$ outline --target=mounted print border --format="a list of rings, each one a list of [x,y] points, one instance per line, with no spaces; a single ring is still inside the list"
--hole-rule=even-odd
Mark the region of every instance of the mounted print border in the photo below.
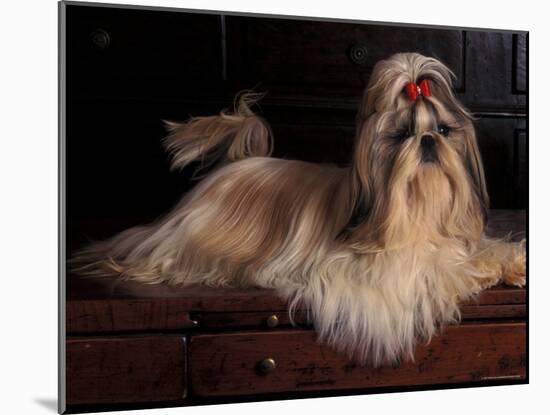
[[[268,92],[259,105],[262,117],[269,121],[273,132],[275,157],[347,167],[353,152],[359,104],[376,62],[398,52],[417,52],[439,59],[457,75],[452,84],[458,98],[472,113],[491,203],[488,226],[490,236],[528,240],[528,32],[374,22],[71,2],[59,2],[60,167],[59,328],[59,412],[66,413],[178,406],[528,383],[528,289],[498,285],[461,304],[462,321],[417,348],[414,360],[376,368],[360,365],[317,340],[306,309],[298,309],[291,321],[287,304],[267,289],[184,287],[82,277],[68,271],[67,259],[91,241],[104,239],[130,227],[153,221],[176,205],[181,196],[195,187],[194,166],[173,172],[161,142],[167,134],[162,120],[183,121],[192,116],[214,115],[231,106],[237,92],[248,89]]]

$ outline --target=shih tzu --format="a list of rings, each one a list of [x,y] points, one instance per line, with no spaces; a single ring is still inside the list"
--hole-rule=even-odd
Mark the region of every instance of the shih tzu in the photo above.
[[[352,163],[348,169],[299,161],[270,158],[272,143],[270,127],[250,109],[259,96],[249,93],[242,95],[232,112],[223,111],[220,115],[194,118],[184,124],[169,123],[170,133],[164,142],[176,169],[198,160],[213,169],[171,212],[153,224],[130,229],[108,240],[88,247],[74,259],[83,272],[103,274],[107,273],[147,283],[165,283],[177,285],[248,286],[272,288],[289,303],[290,310],[306,309],[320,339],[358,361],[376,366],[413,356],[415,343],[429,339],[441,325],[459,321],[459,302],[500,281],[519,286],[525,284],[525,245],[492,239],[484,235],[488,195],[471,116],[452,93],[452,72],[438,60],[413,53],[400,53],[376,64],[360,106]]]

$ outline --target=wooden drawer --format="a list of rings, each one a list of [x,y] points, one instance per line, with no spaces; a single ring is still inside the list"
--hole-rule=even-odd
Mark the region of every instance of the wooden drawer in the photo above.
[[[331,95],[342,98],[339,93],[346,91],[352,96],[360,96],[375,63],[397,52],[417,52],[436,57],[448,64],[458,77],[456,86],[460,89],[463,83],[464,37],[462,30],[453,30],[397,27],[377,25],[283,19],[227,16],[228,68],[228,79],[239,79],[247,82],[250,88],[256,82],[262,82],[262,88],[268,88],[271,96],[281,93],[304,93],[324,96]]]
[[[257,329],[289,327],[294,325],[299,326],[309,326],[310,324],[307,319],[307,312],[300,310],[297,311],[291,320],[288,311],[281,311],[243,312],[218,312],[192,313],[187,319],[202,328],[214,329],[227,328],[252,328]],[[469,304],[461,307],[461,317],[463,321],[469,320],[492,319],[518,319],[525,318],[527,309],[525,304],[488,305],[479,305]]]
[[[125,300],[68,302],[67,307],[66,329],[69,334],[83,334],[115,332],[137,332],[149,330],[172,330],[194,328],[197,323],[190,318],[187,304],[176,299],[160,299],[155,302],[139,299],[129,299]]]
[[[185,338],[181,336],[158,336],[145,337],[93,337],[68,339],[66,343],[67,385],[66,395],[68,405],[79,404],[126,403],[161,401],[177,401],[186,397],[186,345]]]
[[[430,344],[418,346],[414,363],[376,369],[357,366],[342,355],[317,343],[314,332],[307,330],[288,330],[273,332],[260,332],[225,334],[207,334],[192,336],[190,344],[190,379],[194,393],[200,396],[226,396],[290,392],[378,388],[382,387],[479,382],[499,380],[512,380],[521,381],[526,379],[526,324],[521,322],[487,324],[470,324],[448,327],[442,335],[434,338]],[[270,357],[275,361],[276,367],[272,372],[262,374],[259,370],[261,362]]]
[[[252,329],[270,329],[295,326],[311,326],[307,318],[307,312],[303,310],[297,310],[294,315],[291,321],[288,311],[284,310],[271,310],[269,311],[235,312],[200,312],[192,313],[185,317],[189,325],[193,324],[197,327],[209,329],[227,329],[231,328]],[[507,300],[511,302],[508,304],[490,304],[491,297],[486,296],[483,303],[472,302],[461,306],[461,318],[463,321],[474,320],[505,319],[522,319],[526,317],[527,309],[525,302],[521,303],[522,299],[518,298],[517,303],[513,303],[514,298],[510,296]]]

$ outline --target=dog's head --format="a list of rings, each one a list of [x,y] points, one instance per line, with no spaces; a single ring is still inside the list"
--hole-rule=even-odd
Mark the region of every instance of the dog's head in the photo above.
[[[355,241],[390,249],[421,239],[436,242],[446,238],[478,240],[483,230],[488,200],[483,171],[471,116],[454,95],[452,88],[452,72],[438,60],[415,53],[400,53],[380,62],[375,67],[360,108],[354,158],[353,172],[355,180],[356,212],[362,219],[354,224]]]

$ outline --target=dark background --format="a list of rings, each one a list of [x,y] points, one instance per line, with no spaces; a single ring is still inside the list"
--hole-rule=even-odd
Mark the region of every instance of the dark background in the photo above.
[[[67,5],[66,185],[68,250],[72,250],[91,239],[102,238],[132,225],[149,221],[169,210],[189,187],[192,168],[170,173],[168,159],[161,146],[165,131],[161,120],[185,120],[190,116],[214,114],[230,106],[237,91],[251,88],[268,93],[260,105],[260,111],[273,127],[275,139],[275,156],[345,165],[350,161],[358,103],[374,63],[396,52],[418,52],[438,58],[449,66],[457,76],[455,84],[459,97],[477,117],[475,124],[486,172],[492,208],[510,209],[527,208],[526,63],[527,37],[525,33],[443,29],[210,14]]]

